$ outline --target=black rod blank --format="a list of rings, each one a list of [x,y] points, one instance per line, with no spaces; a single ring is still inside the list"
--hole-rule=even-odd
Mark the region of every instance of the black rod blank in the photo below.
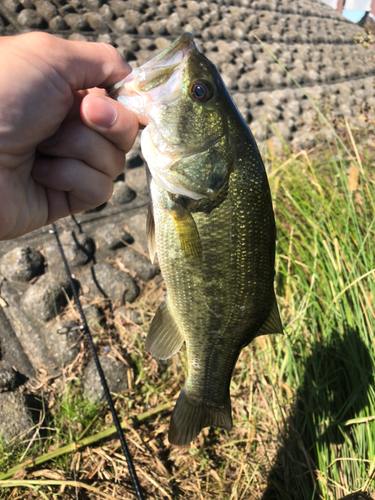
[[[113,419],[122,448],[125,457],[127,462],[130,474],[135,490],[137,499],[142,500],[144,499],[136,472],[134,466],[132,458],[126,442],[125,437],[118,418],[103,371],[98,358],[93,340],[85,317],[74,281],[72,277],[58,233],[56,226],[53,222],[52,225],[52,232],[54,233],[57,243],[71,287],[76,305],[80,314],[83,326],[88,342],[90,346],[97,370],[99,374],[104,391]]]

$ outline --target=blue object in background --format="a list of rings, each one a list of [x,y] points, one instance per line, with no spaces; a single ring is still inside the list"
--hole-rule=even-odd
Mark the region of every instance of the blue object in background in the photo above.
[[[344,9],[343,12],[343,16],[349,20],[355,23],[361,20],[365,13],[365,11],[357,10],[348,10]]]

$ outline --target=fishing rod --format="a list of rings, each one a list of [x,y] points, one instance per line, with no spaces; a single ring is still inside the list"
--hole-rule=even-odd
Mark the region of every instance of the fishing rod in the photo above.
[[[72,276],[59,236],[55,223],[52,223],[52,231],[55,236],[57,243],[70,284],[76,305],[81,318],[84,331],[91,349],[92,355],[96,365],[97,370],[99,374],[106,399],[111,412],[124,455],[126,459],[130,475],[132,480],[136,495],[138,500],[144,500],[138,478],[134,466],[132,457],[126,442],[125,436],[121,427],[119,419],[116,411],[113,402],[95,347],[80,301],[75,283]]]

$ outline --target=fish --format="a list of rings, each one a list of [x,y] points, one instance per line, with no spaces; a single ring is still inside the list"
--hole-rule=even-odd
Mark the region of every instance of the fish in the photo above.
[[[151,323],[145,344],[146,350],[157,359],[164,360],[176,354],[185,341],[188,370],[188,375],[172,413],[168,437],[171,445],[188,446],[206,426],[213,426],[229,431],[232,427],[230,381],[240,352],[258,336],[283,332],[274,290],[276,229],[271,196],[266,171],[253,135],[233,101],[216,67],[198,49],[191,34],[185,32],[176,41],[155,57],[133,71],[112,89],[111,95],[134,112],[145,127],[142,132],[141,146],[147,165],[150,199],[146,229],[151,260],[157,255],[167,292]]]

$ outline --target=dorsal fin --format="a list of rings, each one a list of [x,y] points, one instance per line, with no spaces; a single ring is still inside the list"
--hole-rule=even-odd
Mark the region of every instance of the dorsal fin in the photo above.
[[[184,337],[169,310],[167,299],[165,299],[159,307],[153,319],[146,339],[145,348],[151,355],[157,359],[167,359],[177,353],[184,341]]]
[[[273,298],[273,303],[268,317],[259,330],[257,336],[269,334],[283,333],[283,329],[276,299],[275,294]]]

